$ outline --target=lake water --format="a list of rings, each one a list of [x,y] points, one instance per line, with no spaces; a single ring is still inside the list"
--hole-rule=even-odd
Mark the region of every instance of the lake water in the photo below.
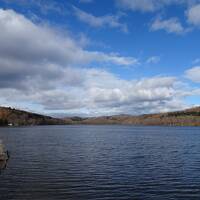
[[[7,128],[0,128],[0,137],[4,142],[11,153],[11,157],[8,164],[7,169],[0,174],[0,200],[112,200],[139,199],[144,200],[187,199],[200,199],[200,128],[184,127],[145,127],[123,126],[43,126],[39,127]]]

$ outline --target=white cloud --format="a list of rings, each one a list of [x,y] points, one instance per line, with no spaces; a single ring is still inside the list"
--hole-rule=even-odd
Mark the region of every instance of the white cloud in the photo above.
[[[200,4],[196,4],[198,5],[195,5],[190,8],[189,9],[187,13],[187,15],[189,23],[194,24],[192,25],[200,26]]]
[[[152,12],[163,8],[163,7],[175,4],[176,5],[186,4],[190,5],[195,3],[200,1],[198,0],[116,0],[116,1],[118,5],[119,6],[126,9],[134,10],[138,10],[144,12]]]
[[[94,1],[92,0],[79,0],[80,3],[92,3]]]
[[[177,18],[172,18],[165,20],[159,19],[161,18],[157,18],[151,25],[151,30],[154,31],[163,30],[169,33],[182,34],[188,31],[189,30],[184,29],[184,28],[180,22]]]
[[[159,62],[160,61],[160,57],[156,56],[151,56],[153,57],[148,58],[146,62],[148,64],[155,64]]]
[[[178,91],[182,91],[176,87],[176,79],[172,77],[156,77],[145,79],[128,81],[121,79],[106,71],[94,69],[83,69],[75,70],[71,69],[70,73],[65,73],[65,76],[54,82],[51,89],[49,83],[42,79],[24,80],[24,84],[30,85],[27,91],[18,89],[14,86],[11,88],[6,89],[2,88],[0,91],[1,97],[1,101],[6,102],[11,102],[11,106],[14,97],[14,103],[19,102],[27,102],[37,104],[43,107],[47,111],[60,111],[64,110],[70,113],[87,113],[91,115],[117,114],[120,113],[136,114],[148,112],[159,112],[168,109],[168,110],[181,109],[184,104],[181,100],[181,96]],[[70,81],[65,80],[71,77],[74,80],[73,76],[77,78],[76,84]],[[41,84],[44,84],[48,86],[47,88],[40,88]]]
[[[107,27],[105,26],[112,28],[118,28],[124,32],[128,32],[128,30],[127,25],[120,22],[121,15],[112,15],[98,16],[98,17],[84,11],[78,8],[74,7],[74,12],[77,18],[81,21],[88,24],[89,25],[93,27]]]
[[[200,66],[195,66],[197,67],[194,67],[186,71],[185,74],[186,77],[194,82],[200,83]]]
[[[87,51],[68,34],[62,34],[51,28],[43,25],[35,24],[23,16],[11,10],[0,10],[0,101],[1,105],[33,105],[46,112],[59,111],[71,113],[84,113],[96,115],[124,113],[135,114],[161,111],[165,109],[171,110],[185,107],[182,100],[183,92],[182,87],[178,86],[176,77],[153,77],[140,80],[124,80],[105,70],[90,68],[80,68],[93,62],[118,64],[123,65],[132,65],[137,63],[137,59],[133,58],[118,56],[120,55],[114,53],[106,54],[102,52]]]
[[[0,9],[0,24],[1,28],[0,43],[0,51],[1,55],[9,56],[10,59],[21,58],[25,61],[40,62],[49,62],[58,63],[63,65],[74,64],[82,64],[91,62],[95,61],[102,62],[107,62],[114,63],[120,65],[131,65],[135,64],[137,59],[128,57],[128,58],[120,56],[117,54],[106,54],[102,52],[92,52],[82,49],[73,38],[68,35],[62,35],[55,31],[47,27],[42,26],[34,24],[23,16],[18,14],[11,10],[4,10]]]
[[[23,7],[30,8],[32,5],[35,8],[39,9],[43,14],[46,14],[50,12],[62,13],[66,12],[63,8],[58,2],[53,0],[54,1],[50,0],[0,0],[6,3],[7,5],[11,5],[11,4],[15,5],[16,4],[20,6],[25,6]]]
[[[126,8],[132,10],[150,11],[155,11],[153,10],[157,9],[158,3],[157,5],[156,1],[150,0],[131,0],[133,1],[127,0],[119,0],[117,1],[120,6],[124,8]]]

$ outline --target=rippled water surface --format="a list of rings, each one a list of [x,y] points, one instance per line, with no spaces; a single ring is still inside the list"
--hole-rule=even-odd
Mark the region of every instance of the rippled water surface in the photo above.
[[[9,161],[7,169],[0,174],[0,200],[80,200],[92,200],[151,199],[155,200],[174,199],[200,199],[200,128],[182,127],[144,127],[122,126],[45,126],[41,127],[11,128],[0,128],[0,137],[4,142],[11,153],[11,157]]]

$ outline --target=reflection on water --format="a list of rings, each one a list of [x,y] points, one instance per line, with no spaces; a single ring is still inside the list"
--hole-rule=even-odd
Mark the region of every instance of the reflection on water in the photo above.
[[[0,160],[0,175],[3,169],[4,170],[6,168],[7,164],[7,160]]]
[[[156,127],[111,126],[46,126],[42,127],[12,128],[0,128],[0,136],[12,154],[7,167],[0,176],[0,200],[8,200],[74,200],[93,200],[144,199],[156,199],[160,200],[169,199],[199,199],[200,195],[200,128]]]

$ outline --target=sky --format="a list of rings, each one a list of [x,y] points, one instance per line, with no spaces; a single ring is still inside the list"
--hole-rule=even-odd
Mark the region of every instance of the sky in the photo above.
[[[200,105],[200,0],[56,0],[0,0],[0,105],[18,108],[54,116],[92,116],[126,114],[136,115],[147,113],[165,112],[184,109]]]

